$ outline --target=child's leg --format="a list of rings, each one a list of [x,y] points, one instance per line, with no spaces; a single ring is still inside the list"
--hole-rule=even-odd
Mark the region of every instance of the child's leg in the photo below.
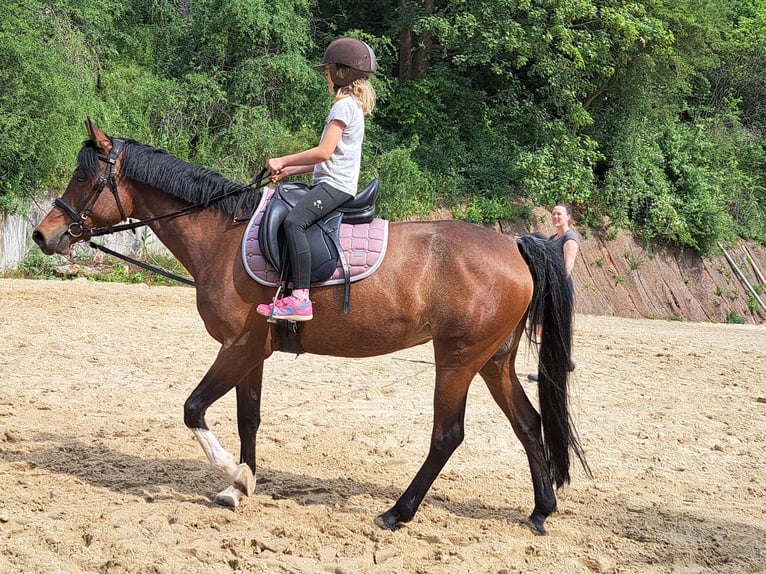
[[[292,271],[293,293],[297,290],[308,290],[310,286],[311,264],[311,249],[305,230],[311,225],[351,198],[348,194],[339,191],[325,184],[317,184],[298,202],[288,215],[283,224]]]

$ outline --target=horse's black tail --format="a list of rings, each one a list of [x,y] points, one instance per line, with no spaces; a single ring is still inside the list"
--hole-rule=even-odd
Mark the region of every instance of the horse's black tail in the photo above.
[[[568,381],[570,368],[574,310],[574,298],[561,251],[552,241],[539,235],[526,235],[517,238],[517,243],[533,277],[534,286],[533,295],[528,312],[527,335],[532,341],[539,342],[538,361],[538,394],[543,433],[543,446],[553,482],[558,488],[569,482],[570,450],[577,456],[589,477],[590,471],[568,408]],[[542,325],[542,338],[537,341],[535,325]]]

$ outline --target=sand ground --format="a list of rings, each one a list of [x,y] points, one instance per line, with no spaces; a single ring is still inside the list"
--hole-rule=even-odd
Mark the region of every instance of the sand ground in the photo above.
[[[393,533],[377,529],[372,519],[395,502],[425,457],[430,431],[433,364],[429,345],[367,361],[277,354],[266,362],[263,413],[258,449],[258,484],[255,495],[234,511],[210,502],[225,485],[182,422],[182,405],[218,351],[195,311],[193,289],[71,281],[53,282],[1,279],[0,284],[0,572],[27,573],[408,573],[766,573],[766,326],[638,320],[584,315],[577,317],[573,411],[595,478],[574,467],[572,484],[559,492],[559,512],[548,518],[548,536],[534,537],[521,523],[534,506],[528,468],[522,448],[479,378],[470,389],[465,440],[435,483],[414,521]],[[233,395],[225,397],[210,409],[207,422],[227,449],[238,453]],[[525,351],[516,363],[520,374],[533,370],[534,358]],[[523,382],[534,401],[536,387]]]

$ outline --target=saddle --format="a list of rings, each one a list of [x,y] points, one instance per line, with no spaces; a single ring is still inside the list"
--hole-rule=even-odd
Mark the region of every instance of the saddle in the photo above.
[[[340,240],[340,223],[351,224],[370,223],[374,218],[376,209],[375,204],[379,189],[379,180],[375,179],[363,190],[336,209],[309,227],[306,231],[311,248],[312,267],[311,274],[311,283],[324,282],[334,274],[339,262],[343,272],[345,289],[344,312],[348,314],[349,306],[351,273]],[[284,285],[289,281],[289,263],[282,224],[291,210],[309,191],[309,185],[297,182],[287,182],[279,185],[264,212],[258,232],[258,241],[264,257],[280,273],[280,282]]]

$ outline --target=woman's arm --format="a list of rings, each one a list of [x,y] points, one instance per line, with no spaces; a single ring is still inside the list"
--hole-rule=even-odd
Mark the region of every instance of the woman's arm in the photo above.
[[[567,275],[570,276],[574,265],[579,248],[578,242],[574,239],[570,239],[564,243],[563,248],[563,252]]]

